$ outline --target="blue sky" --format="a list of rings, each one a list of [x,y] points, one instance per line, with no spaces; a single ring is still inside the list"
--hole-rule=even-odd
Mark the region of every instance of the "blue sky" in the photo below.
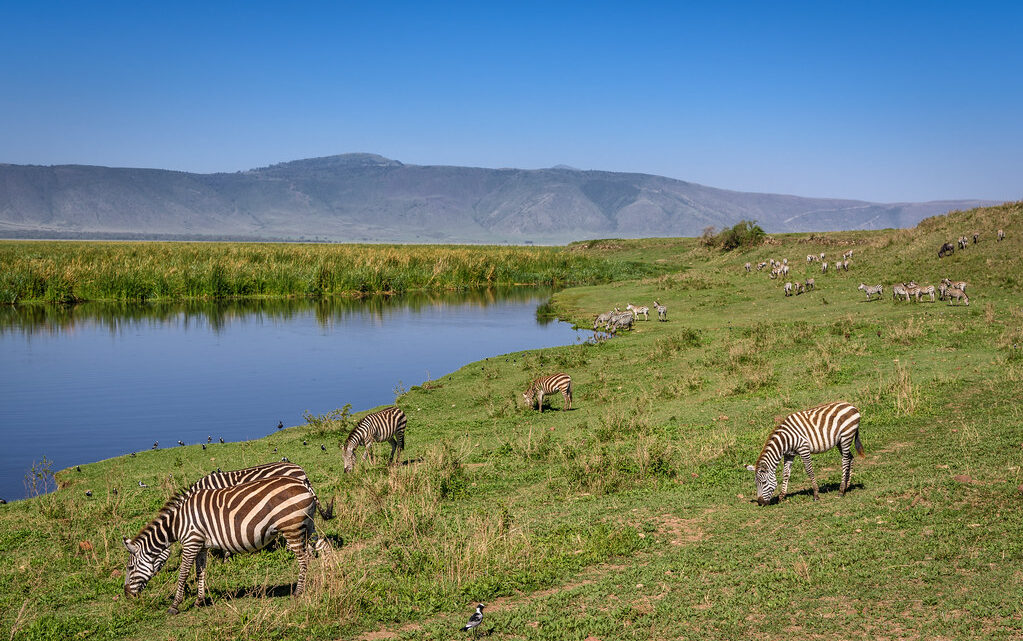
[[[636,3],[573,2],[359,3],[264,3],[14,2],[0,1],[0,162],[154,167],[198,172],[235,171],[294,159],[350,152],[375,152],[407,163],[534,168],[565,164],[581,168],[650,173],[731,189],[889,201],[958,198],[1023,199],[1023,3],[862,2]]]

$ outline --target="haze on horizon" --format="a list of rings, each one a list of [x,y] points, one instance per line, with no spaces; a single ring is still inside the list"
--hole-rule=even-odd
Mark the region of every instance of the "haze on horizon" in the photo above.
[[[158,168],[207,173],[243,170],[296,159],[366,151],[412,164],[536,168],[563,164],[580,168],[655,174],[727,189],[888,202],[973,198],[1023,200],[1023,82],[1023,48],[1017,43],[1023,4],[991,2],[958,5],[861,3],[651,3],[628,6],[610,3],[396,3],[372,6],[314,3],[294,7],[256,2],[233,6],[183,2],[169,5],[117,2],[98,4],[7,3],[0,16],[0,162],[18,164],[77,164]]]

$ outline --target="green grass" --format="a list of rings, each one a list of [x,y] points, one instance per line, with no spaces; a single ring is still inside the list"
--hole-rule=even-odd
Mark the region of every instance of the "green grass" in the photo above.
[[[561,291],[550,305],[585,327],[599,310],[657,299],[669,307],[669,323],[639,321],[634,331],[608,342],[516,353],[484,360],[410,390],[398,400],[409,417],[405,466],[389,471],[379,462],[343,476],[338,446],[347,424],[317,418],[258,441],[140,453],[59,473],[60,492],[0,507],[0,624],[11,639],[122,638],[450,639],[479,600],[489,603],[482,631],[497,639],[792,639],[1017,639],[1023,636],[1023,494],[1023,413],[1018,397],[1023,386],[1023,307],[1020,302],[1023,205],[1016,204],[931,218],[912,230],[776,236],[756,248],[728,253],[702,248],[696,240],[602,241],[565,250],[670,268],[668,273]],[[286,550],[235,557],[208,570],[213,605],[166,615],[176,575],[176,554],[136,602],[125,603],[121,589],[126,554],[118,541],[139,531],[175,488],[218,466],[227,469],[271,460],[283,454],[305,467],[321,496],[339,495],[338,517],[319,528],[344,544],[313,563],[307,597],[279,596],[297,577],[297,564]],[[823,499],[813,503],[803,470],[794,470],[787,502],[762,508],[752,503],[753,479],[741,466],[753,462],[776,419],[791,411],[841,398],[859,405],[866,458],[854,460],[853,489],[840,499],[837,451],[814,456]],[[970,304],[866,302],[858,282],[936,281],[945,276],[970,282]],[[575,384],[574,409],[562,412],[559,396],[542,415],[524,408],[519,394],[533,377],[556,371],[570,372]],[[787,298],[766,273],[746,275],[741,265],[769,256],[788,257],[795,277],[815,276],[818,291]],[[851,272],[821,275],[797,259],[823,251],[833,258],[850,247],[855,251]],[[935,253],[942,240],[981,231],[982,243],[939,261]],[[992,240],[999,226],[1009,234],[1002,244]]]
[[[87,300],[133,301],[305,296],[319,297],[479,288],[519,284],[562,286],[566,284],[596,283],[653,273],[656,267],[636,261],[550,247],[498,247],[289,244],[0,241],[0,303],[48,302],[69,303]]]

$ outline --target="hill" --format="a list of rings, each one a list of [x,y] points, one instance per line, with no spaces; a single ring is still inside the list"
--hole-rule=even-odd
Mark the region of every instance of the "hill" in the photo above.
[[[730,191],[652,175],[580,170],[564,166],[534,170],[408,165],[372,154],[350,154],[294,161],[238,173],[196,174],[164,170],[71,165],[51,166],[0,165],[0,237],[276,240],[323,240],[348,242],[563,243],[597,237],[697,236],[706,226],[727,227],[742,219],[756,220],[769,232],[908,227],[927,216],[984,204],[980,201],[947,201],[887,204]]]
[[[645,321],[613,340],[495,356],[413,388],[396,401],[409,414],[404,466],[360,462],[353,474],[343,474],[338,444],[352,424],[340,411],[252,442],[142,452],[57,473],[59,492],[0,507],[0,622],[12,639],[272,638],[277,639],[450,639],[480,600],[488,603],[482,632],[493,639],[1018,639],[1022,634],[1023,513],[1019,392],[1023,374],[1019,257],[1023,251],[1023,203],[928,218],[913,229],[782,235],[757,246],[723,254],[692,239],[652,239],[582,243],[560,250],[659,266],[668,273],[561,291],[552,302],[562,315],[587,326],[598,311],[656,298],[670,308],[668,322]],[[167,615],[176,580],[180,545],[137,601],[123,598],[124,536],[134,536],[175,490],[217,465],[232,469],[278,459],[283,453],[306,469],[320,496],[338,495],[337,519],[316,525],[336,547],[312,562],[306,596],[288,597],[298,571],[294,556],[284,549],[210,562],[206,608],[187,599],[180,615]],[[820,502],[797,460],[785,501],[761,508],[752,502],[753,478],[741,465],[753,462],[780,415],[841,398],[858,406],[866,458],[855,458],[851,491],[839,497],[839,452],[813,455]],[[945,276],[968,281],[971,305],[865,299],[857,283],[936,282]],[[573,409],[564,412],[558,397],[543,414],[524,408],[520,393],[535,375],[567,371],[574,381]],[[817,290],[789,298],[765,272],[746,274],[743,263],[787,257],[794,280],[815,276]],[[822,273],[799,257],[821,252],[836,255],[854,250],[851,271]],[[981,241],[941,260],[935,254],[940,242],[977,231]]]

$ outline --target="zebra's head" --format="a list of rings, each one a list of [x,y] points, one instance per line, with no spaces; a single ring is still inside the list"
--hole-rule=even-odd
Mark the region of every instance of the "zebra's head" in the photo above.
[[[536,393],[537,393],[536,385],[531,384],[523,394],[524,403],[531,407],[535,404]]]
[[[349,447],[347,443],[342,450],[343,467],[344,473],[349,473],[353,471],[355,464],[355,447]]]
[[[746,465],[746,470],[754,472],[755,478],[757,496],[756,497],[757,503],[762,506],[768,505],[772,501],[777,484],[775,469],[762,466],[755,467],[752,465]]]
[[[139,543],[135,543],[124,537],[123,542],[130,555],[126,569],[124,591],[126,596],[137,596],[147,583],[165,565],[170,553],[170,546],[162,549],[156,548],[150,549]]]

